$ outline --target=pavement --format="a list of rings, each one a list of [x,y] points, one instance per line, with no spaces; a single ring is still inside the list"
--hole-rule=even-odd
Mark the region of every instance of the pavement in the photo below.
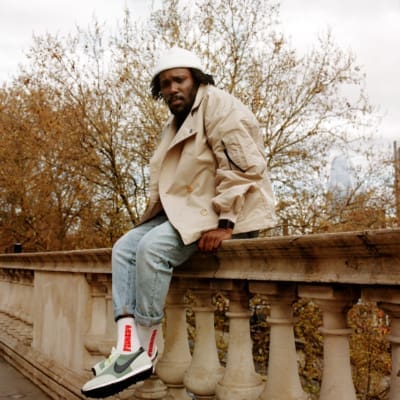
[[[0,356],[0,400],[10,400],[14,399],[33,400],[51,400],[48,396],[18,371],[10,365]]]

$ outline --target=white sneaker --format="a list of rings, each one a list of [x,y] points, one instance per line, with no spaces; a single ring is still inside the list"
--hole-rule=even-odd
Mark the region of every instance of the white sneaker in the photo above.
[[[101,398],[107,397],[116,394],[130,386],[138,382],[146,379],[150,377],[153,371],[153,366],[152,361],[143,348],[139,348],[139,350],[133,353],[121,353],[114,349],[111,354],[107,359],[96,364],[92,369],[95,375],[95,377],[87,382],[81,389],[82,394],[88,397]]]

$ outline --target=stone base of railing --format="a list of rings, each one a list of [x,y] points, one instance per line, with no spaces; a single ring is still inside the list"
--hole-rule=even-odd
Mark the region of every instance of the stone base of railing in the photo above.
[[[163,348],[156,369],[157,376],[118,395],[114,399],[191,400],[194,396],[199,400],[306,400],[309,396],[303,390],[299,374],[294,332],[293,304],[299,299],[311,300],[321,311],[323,344],[322,375],[319,400],[355,400],[360,397],[353,382],[349,339],[352,334],[347,319],[348,312],[360,299],[375,302],[388,316],[385,326],[391,332],[387,338],[391,346],[390,400],[400,400],[400,229],[363,232],[226,241],[215,256],[195,255],[186,264],[175,270],[165,309],[166,318]],[[76,400],[85,399],[79,389],[90,376],[90,367],[108,353],[115,340],[115,324],[113,320],[110,259],[110,249],[85,251],[0,255],[0,355],[54,399]],[[252,355],[250,297],[261,295],[269,304],[268,326],[270,334],[267,379],[257,374]],[[229,330],[225,366],[221,367],[215,340],[213,298],[217,292],[228,299],[224,307]],[[187,295],[189,291],[195,322],[195,333],[191,349],[187,335]]]

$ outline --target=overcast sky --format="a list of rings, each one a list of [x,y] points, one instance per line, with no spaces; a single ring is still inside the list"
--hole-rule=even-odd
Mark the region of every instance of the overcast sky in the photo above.
[[[281,0],[282,7],[281,16],[283,23],[283,28],[291,37],[296,48],[303,49],[309,48],[315,41],[318,34],[326,31],[329,26],[336,41],[342,48],[351,50],[356,55],[358,63],[366,74],[367,92],[372,103],[380,108],[380,113],[385,116],[380,127],[380,132],[385,138],[400,141],[400,9],[400,0]]]
[[[359,64],[367,74],[367,90],[372,103],[380,107],[381,113],[385,115],[380,130],[387,139],[400,141],[400,39],[400,0],[281,0],[281,16],[284,32],[290,36],[293,44],[301,51],[305,50],[315,44],[317,35],[330,27],[336,42],[343,48],[352,50],[356,54]],[[133,15],[146,15],[157,0],[0,0],[0,83],[10,79],[12,75],[17,73],[17,65],[24,62],[24,53],[32,43],[32,33],[41,34],[46,32],[63,34],[75,31],[76,26],[87,27],[94,16],[112,28],[121,17],[123,8],[127,5],[132,11]]]

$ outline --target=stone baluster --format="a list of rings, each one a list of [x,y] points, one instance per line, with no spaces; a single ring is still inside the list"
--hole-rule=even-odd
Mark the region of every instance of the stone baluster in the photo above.
[[[195,314],[196,334],[192,362],[184,377],[184,383],[187,389],[196,396],[196,399],[210,400],[215,398],[216,387],[217,383],[221,378],[223,373],[223,369],[219,363],[218,354],[215,338],[214,319],[214,308],[211,303],[212,297],[212,291],[208,289],[193,289],[196,305],[192,308]]]
[[[391,345],[392,368],[391,375],[389,400],[400,400],[400,291],[395,289],[387,288],[382,289],[364,289],[362,293],[365,300],[377,302],[378,307],[385,311],[390,316],[390,324],[391,330],[390,334],[386,336]]]
[[[189,400],[190,398],[187,394],[183,382],[184,375],[191,362],[191,356],[189,347],[187,334],[186,311],[184,303],[184,295],[186,291],[173,283],[171,286],[167,297],[165,309],[165,315],[166,319],[165,330],[164,353],[156,365],[156,372],[162,381],[167,385],[169,398],[176,400]]]
[[[320,400],[356,400],[356,393],[352,378],[352,374],[350,360],[349,337],[352,331],[348,328],[347,321],[347,311],[359,297],[357,294],[350,289],[342,289],[325,286],[299,286],[299,296],[305,298],[311,298],[321,308],[323,315],[323,326],[320,330],[324,338],[324,350],[323,371],[320,395]]]
[[[133,399],[138,400],[161,400],[167,398],[168,390],[167,386],[162,382],[156,374],[153,374],[150,378],[142,382],[135,385],[135,391]],[[161,326],[157,336],[157,344],[158,356],[160,359],[164,351],[164,342],[162,328]]]
[[[157,375],[153,374],[150,378],[141,383],[138,383],[135,387],[135,391],[132,399],[139,400],[154,400],[171,399],[171,397],[167,397],[168,389],[166,385],[159,379]]]
[[[391,347],[392,367],[390,383],[390,391],[389,400],[400,400],[400,304],[379,303],[379,307],[383,309],[389,316],[391,320],[391,334],[386,336],[387,340],[391,343]]]
[[[241,281],[233,281],[232,286],[229,292],[230,306],[227,315],[229,319],[229,339],[226,368],[223,376],[217,385],[216,395],[219,400],[254,400],[258,398],[263,389],[264,384],[261,378],[255,371],[254,363],[252,353],[252,343],[250,333],[250,324],[249,320],[251,313],[248,308],[249,295],[247,290],[246,283]]]
[[[258,282],[250,282],[250,288],[251,292],[261,294],[267,296],[270,304],[270,316],[267,320],[270,327],[269,362],[268,363],[268,377],[267,382],[259,400],[305,400],[307,397],[302,388],[299,375],[296,350],[295,346],[293,310],[292,305],[296,298],[296,288],[292,285],[279,285],[274,283]]]

